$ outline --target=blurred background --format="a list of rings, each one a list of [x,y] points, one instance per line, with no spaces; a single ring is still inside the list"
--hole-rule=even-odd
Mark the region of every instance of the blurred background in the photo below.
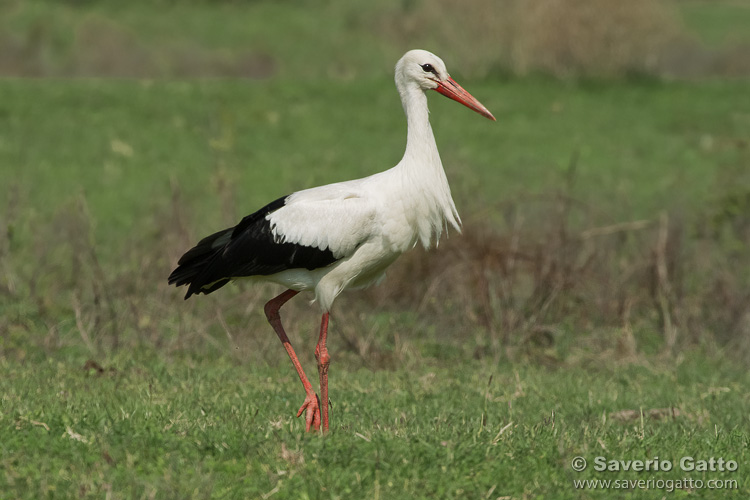
[[[431,47],[450,61],[460,62],[461,75],[473,78],[521,77],[536,74],[562,79],[644,77],[683,79],[748,77],[750,70],[747,54],[750,44],[748,5],[743,0],[634,0],[626,4],[613,0],[474,0],[470,2],[403,0],[389,0],[379,3],[330,1],[313,4],[303,1],[162,0],[125,3],[106,0],[7,1],[2,5],[0,75],[8,77],[102,77],[159,78],[210,77],[352,79],[389,71],[395,59],[411,46]]]
[[[263,204],[293,190],[374,173],[397,163],[405,145],[405,123],[392,82],[392,66],[408,48],[425,48],[441,56],[454,76],[498,117],[494,125],[431,95],[433,126],[466,230],[442,242],[439,251],[414,251],[393,267],[384,286],[343,296],[336,311],[336,358],[378,369],[428,357],[516,358],[549,364],[626,360],[698,346],[749,361],[750,353],[750,4],[742,0],[538,0],[238,1],[5,0],[0,6],[0,289],[0,327],[3,356],[19,360],[61,352],[83,359],[127,349],[160,349],[164,354],[201,351],[249,360],[283,355],[265,322],[261,306],[276,289],[239,285],[183,304],[183,291],[168,288],[165,280],[180,254],[201,236],[231,225]],[[315,331],[316,310],[302,302],[289,304],[290,332]]]

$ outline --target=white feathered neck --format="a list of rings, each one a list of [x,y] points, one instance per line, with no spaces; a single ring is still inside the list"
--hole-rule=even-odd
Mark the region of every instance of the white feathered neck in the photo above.
[[[429,121],[429,113],[425,91],[413,83],[401,81],[397,76],[401,73],[397,71],[396,83],[407,119],[408,128],[406,149],[403,158],[394,169],[401,175],[405,191],[412,200],[405,200],[405,204],[413,207],[413,211],[409,216],[410,222],[417,228],[419,241],[428,249],[434,241],[436,246],[444,230],[449,224],[459,232],[461,231],[461,221],[454,203]]]

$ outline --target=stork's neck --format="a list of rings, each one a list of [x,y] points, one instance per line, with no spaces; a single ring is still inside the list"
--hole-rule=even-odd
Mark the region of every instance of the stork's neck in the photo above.
[[[416,235],[426,248],[438,240],[446,223],[460,231],[460,220],[450,193],[450,188],[443,168],[429,120],[429,112],[425,92],[418,88],[398,88],[407,118],[408,129],[406,150],[401,161],[394,169],[400,173],[405,197],[409,200],[404,205],[410,207],[411,211],[407,218],[411,219],[416,231]]]
[[[429,120],[429,111],[425,92],[417,88],[407,88],[400,91],[402,102],[407,119],[407,144],[402,163],[407,164],[412,167],[422,166],[442,169],[442,166],[434,137]]]

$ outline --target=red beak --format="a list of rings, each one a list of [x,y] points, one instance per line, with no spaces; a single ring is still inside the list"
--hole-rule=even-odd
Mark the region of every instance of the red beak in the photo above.
[[[489,110],[470,94],[451,78],[449,77],[446,81],[437,81],[438,87],[433,90],[435,90],[443,95],[452,99],[464,105],[491,120],[496,121],[496,119]]]

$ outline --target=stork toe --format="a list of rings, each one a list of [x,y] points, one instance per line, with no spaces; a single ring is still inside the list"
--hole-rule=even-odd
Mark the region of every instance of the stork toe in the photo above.
[[[305,418],[306,426],[306,432],[310,432],[311,430],[318,431],[320,430],[321,422],[321,416],[320,403],[317,394],[312,392],[307,394],[305,400],[297,413],[297,417],[301,416],[303,412],[306,412]]]

